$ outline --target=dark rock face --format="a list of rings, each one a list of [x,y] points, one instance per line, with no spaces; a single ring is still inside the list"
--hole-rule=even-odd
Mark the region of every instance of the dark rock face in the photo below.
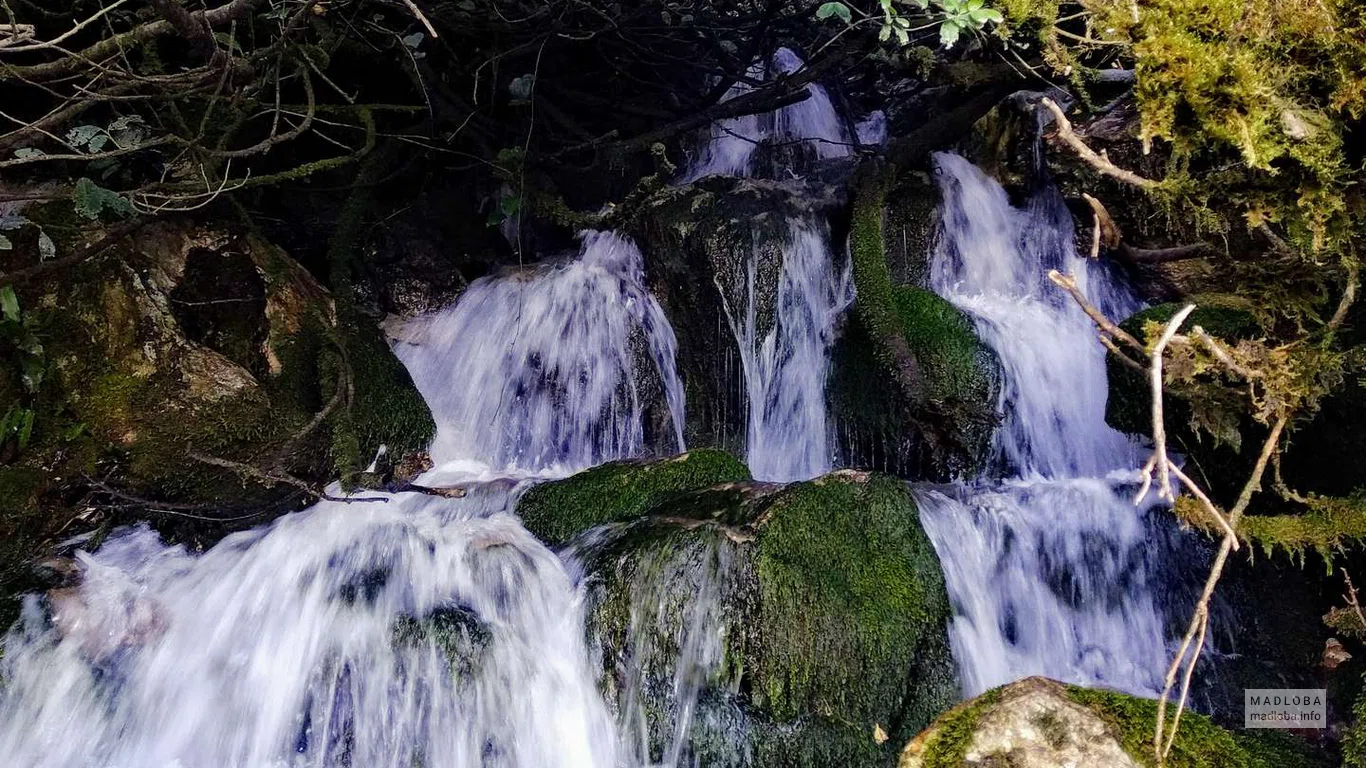
[[[747,405],[736,339],[727,319],[745,308],[751,269],[759,337],[771,331],[782,268],[783,249],[791,237],[790,223],[801,219],[817,221],[821,227],[841,204],[839,188],[795,182],[781,183],[752,179],[709,177],[688,186],[666,188],[645,201],[625,227],[645,256],[647,277],[678,338],[678,365],[686,390],[688,410],[685,436],[689,445],[708,445],[735,451],[743,450]]]

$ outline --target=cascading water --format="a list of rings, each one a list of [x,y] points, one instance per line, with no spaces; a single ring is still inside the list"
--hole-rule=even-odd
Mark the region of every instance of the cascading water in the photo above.
[[[583,592],[561,561],[521,527],[511,508],[530,471],[557,473],[642,451],[642,401],[633,347],[653,359],[677,430],[682,418],[681,388],[673,369],[673,333],[640,281],[639,253],[615,234],[588,233],[579,260],[542,271],[481,280],[454,307],[417,323],[415,343],[401,352],[440,426],[433,453],[444,464],[418,480],[427,485],[466,482],[466,499],[370,493],[350,503],[327,501],[258,530],[231,536],[200,557],[163,544],[145,527],[119,533],[94,555],[81,554],[85,574],[81,586],[26,603],[25,617],[6,639],[0,670],[0,750],[8,763],[33,768],[170,768],[388,766],[617,766],[625,763],[617,725],[599,693],[584,638]]]
[[[747,427],[748,463],[755,478],[783,482],[813,478],[831,470],[832,464],[825,395],[835,324],[854,296],[849,264],[836,273],[826,234],[812,222],[796,221],[790,226],[790,240],[785,245],[773,327],[759,339],[755,277],[758,264],[753,253],[747,266],[744,306],[737,308],[727,307],[727,316],[738,343],[750,412]]]
[[[938,154],[934,160],[943,196],[941,238],[931,264],[932,289],[972,315],[982,339],[995,350],[1003,365],[1002,424],[995,437],[996,469],[1011,479],[918,491],[922,520],[940,556],[956,612],[950,632],[966,696],[1032,674],[1144,694],[1158,691],[1165,646],[1162,615],[1155,593],[1158,551],[1141,509],[1135,509],[1130,496],[1139,452],[1127,437],[1105,425],[1106,378],[1104,354],[1088,318],[1045,277],[1050,267],[1074,274],[1086,294],[1111,316],[1128,316],[1137,302],[1101,268],[1074,253],[1070,214],[1055,189],[1040,189],[1024,210],[1012,208],[1003,189],[961,156]]]
[[[771,112],[721,120],[713,124],[698,153],[684,175],[684,181],[692,181],[709,175],[748,176],[752,174],[755,150],[763,143],[783,143],[800,144],[810,149],[819,158],[843,157],[851,153],[844,124],[824,88],[814,83],[806,86],[806,99]],[[748,69],[747,78],[754,82],[762,82],[776,76],[792,74],[804,64],[801,58],[788,48],[779,48],[768,62],[757,62]],[[753,90],[751,82],[739,81],[732,86],[722,100],[726,101]]]
[[[773,318],[759,318],[758,254],[752,251],[744,271],[740,306],[725,305],[728,321],[739,348],[747,402],[747,461],[755,478],[783,482],[813,478],[832,469],[832,450],[828,431],[825,390],[836,324],[854,297],[849,263],[837,268],[825,223],[813,218],[789,222]],[[690,180],[709,175],[749,176],[752,172],[752,154],[758,145],[791,142],[812,146],[817,158],[841,157],[850,153],[842,120],[822,86],[810,84],[805,100],[766,114],[718,121],[685,177]],[[767,67],[762,62],[751,67],[750,78],[762,81],[769,73],[790,74],[802,67],[801,59],[789,49],[779,48]],[[738,82],[726,98],[733,98],[751,87]]]
[[[416,320],[405,332],[397,351],[438,420],[438,433],[430,451],[436,464],[472,458],[503,467],[537,470],[555,467],[574,471],[615,458],[640,454],[646,447],[641,415],[645,398],[641,388],[646,376],[639,363],[652,360],[674,428],[665,450],[682,450],[683,392],[675,367],[676,339],[661,308],[644,284],[641,254],[633,242],[612,232],[585,232],[580,257],[568,263],[472,284],[454,309]]]

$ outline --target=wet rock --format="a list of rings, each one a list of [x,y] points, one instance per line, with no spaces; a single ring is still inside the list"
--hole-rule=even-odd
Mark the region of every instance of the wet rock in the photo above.
[[[763,338],[772,328],[785,247],[791,240],[793,221],[811,221],[821,228],[842,203],[842,187],[797,180],[783,182],[710,176],[688,186],[664,188],[624,217],[624,226],[644,254],[647,281],[669,319],[678,340],[678,363],[689,406],[685,436],[688,443],[715,446],[738,452],[743,450],[747,408],[741,364],[731,318],[740,323],[752,300],[758,338]]]
[[[332,440],[340,412],[296,443],[295,439],[332,398],[339,376],[338,341],[346,343],[354,390],[353,409],[366,415],[350,432],[358,434],[356,450],[372,454],[381,442],[401,453],[430,434],[430,418],[423,405],[419,420],[394,417],[405,394],[422,405],[410,382],[390,374],[398,365],[376,331],[339,324],[330,294],[288,254],[256,236],[178,218],[149,223],[103,255],[21,286],[21,304],[43,346],[47,369],[26,461],[43,464],[56,485],[90,475],[135,496],[168,501],[246,506],[279,501],[288,491],[248,482],[231,470],[189,460],[189,451],[318,480],[330,475],[340,442]],[[7,386],[0,372],[0,392]]]
[[[563,544],[578,534],[604,524],[636,519],[656,506],[688,491],[727,482],[749,480],[749,471],[741,462],[721,450],[702,449],[655,461],[625,461],[608,463],[586,470],[566,479],[542,484],[530,489],[519,501],[517,511],[527,529],[543,540],[556,545]]]
[[[1157,702],[1107,691],[1078,688],[1035,676],[988,692],[947,712],[904,747],[898,768],[1056,768],[1060,766],[1091,766],[1095,768],[1136,768],[1153,764],[1151,753]],[[1239,766],[1243,768],[1304,768],[1328,765],[1300,741],[1284,734],[1249,731],[1234,732],[1218,727],[1201,715],[1187,711],[1166,763],[1170,768],[1194,768],[1208,766]]]
[[[462,606],[446,606],[434,610],[421,617],[403,616],[396,620],[392,629],[394,644],[399,647],[417,647],[428,646],[438,651],[447,659],[453,674],[459,677],[467,677],[476,669],[492,638],[490,629],[474,612]]]
[[[606,529],[578,549],[590,587],[588,629],[603,664],[602,686],[622,721],[645,729],[641,758],[657,760],[672,750],[699,764],[836,766],[890,764],[895,748],[956,698],[955,672],[947,644],[948,600],[936,555],[917,523],[915,506],[903,482],[883,476],[843,470],[809,482],[786,485],[740,481],[678,494],[651,506],[641,519]]]

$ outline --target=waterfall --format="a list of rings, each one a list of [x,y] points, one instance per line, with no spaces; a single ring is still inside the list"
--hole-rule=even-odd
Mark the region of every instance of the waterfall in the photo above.
[[[1163,618],[1155,592],[1161,547],[1131,499],[1135,469],[1141,462],[1136,445],[1104,422],[1107,387],[1104,352],[1087,317],[1045,277],[1050,267],[1075,274],[1081,289],[1109,315],[1123,317],[1138,307],[1135,299],[1105,268],[1074,253],[1072,220],[1059,194],[1049,186],[1038,191],[1023,210],[1011,207],[1004,189],[963,158],[939,153],[934,163],[943,198],[941,236],[931,264],[932,289],[972,315],[980,336],[999,355],[1004,373],[1000,405],[1003,421],[994,438],[995,469],[1008,480],[984,479],[950,489],[918,489],[922,520],[939,554],[955,609],[951,637],[967,696],[1028,675],[1040,674],[1080,684],[1105,686],[1141,694],[1158,692],[1165,659]]]
[[[672,424],[665,451],[683,450],[683,389],[676,370],[676,338],[660,306],[644,285],[641,254],[632,241],[612,232],[585,232],[578,259],[501,278],[475,281],[452,309],[411,322],[397,351],[436,417],[439,432],[430,450],[436,463],[475,459],[503,468],[576,470],[646,450],[642,413],[649,379],[659,382]],[[641,370],[648,360],[654,371]]]
[[[832,469],[825,396],[835,325],[854,297],[849,261],[837,274],[826,234],[812,221],[794,221],[783,249],[783,264],[772,328],[760,339],[756,289],[757,256],[752,253],[747,265],[744,305],[738,309],[727,306],[727,317],[739,347],[749,411],[747,426],[748,463],[755,478],[783,482],[813,478]]]
[[[829,434],[825,393],[836,324],[854,298],[849,260],[838,267],[824,222],[811,218],[791,221],[782,248],[783,260],[772,317],[759,317],[758,252],[750,252],[744,271],[740,306],[725,305],[727,319],[739,349],[747,404],[747,462],[756,479],[786,482],[816,477],[832,469],[833,453]],[[795,143],[812,149],[817,158],[843,157],[850,153],[843,121],[823,87],[813,83],[806,87],[807,99],[772,112],[719,121],[711,128],[697,156],[684,175],[688,181],[709,175],[750,176],[755,147],[765,144]],[[749,78],[762,81],[772,74],[792,74],[804,62],[791,50],[780,47],[769,61],[752,65]],[[741,81],[727,95],[727,100],[749,90],[752,86]],[[881,141],[876,124],[869,137]]]
[[[519,492],[532,480],[644,451],[644,358],[650,358],[674,425],[667,445],[681,444],[682,390],[674,369],[674,334],[641,280],[639,253],[630,242],[611,233],[587,233],[578,260],[475,282],[455,306],[416,322],[400,352],[440,427],[431,451],[439,466],[418,480],[427,485],[462,483],[470,490],[464,499],[362,492],[349,503],[328,500],[253,531],[232,535],[201,556],[164,544],[145,526],[117,532],[96,554],[78,554],[84,573],[81,586],[27,599],[24,617],[5,639],[0,668],[0,755],[25,768],[96,766],[291,768],[454,766],[553,766],[606,768],[626,764],[619,729],[600,692],[584,638],[584,588],[556,556],[523,529],[513,511]]]
[[[762,144],[797,145],[810,150],[819,158],[843,157],[850,153],[849,141],[844,124],[824,88],[813,83],[806,86],[806,99],[771,112],[719,120],[711,126],[696,156],[684,175],[684,182],[711,175],[752,176],[755,150]],[[797,71],[804,64],[796,52],[780,47],[767,62],[757,62],[750,67],[746,76],[748,81],[763,82],[774,76],[788,75]],[[752,91],[755,86],[743,79],[735,83],[722,98],[723,102]]]

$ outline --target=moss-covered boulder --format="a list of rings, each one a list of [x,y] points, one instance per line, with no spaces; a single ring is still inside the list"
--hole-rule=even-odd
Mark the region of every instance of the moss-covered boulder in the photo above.
[[[1156,765],[1152,744],[1158,702],[1108,691],[1078,688],[1036,676],[994,689],[945,713],[907,745],[900,756],[899,768],[997,768],[1055,768],[1063,765],[1114,768],[1149,768]],[[1268,731],[1232,731],[1219,727],[1202,715],[1186,711],[1165,765],[1169,768],[1326,768],[1328,762],[1292,736]]]
[[[875,355],[874,344],[861,316],[852,318],[836,348],[834,372],[830,385],[831,410],[842,433],[850,436],[845,445],[849,465],[885,467],[899,475],[909,477],[942,477],[955,474],[969,474],[985,460],[995,422],[987,417],[998,398],[1000,382],[999,363],[991,349],[980,340],[969,317],[945,299],[923,288],[897,285],[892,292],[892,308],[900,334],[919,363],[922,382],[928,401],[948,410],[960,410],[962,417],[956,425],[960,451],[943,451],[910,426],[917,424],[917,409],[900,390],[890,384]]]
[[[923,287],[896,284],[889,261],[888,230],[894,220],[888,208],[897,175],[893,171],[867,168],[854,203],[850,245],[856,291],[853,318],[837,356],[835,412],[854,434],[887,435],[869,440],[868,454],[854,457],[860,463],[910,469],[905,473],[920,477],[942,477],[972,473],[985,458],[995,421],[1000,372],[998,360],[976,335],[971,321],[958,309]]]
[[[947,640],[949,604],[936,554],[919,525],[915,505],[904,482],[887,476],[845,471],[796,484],[730,483],[673,497],[581,551],[590,588],[589,635],[602,653],[604,689],[624,722],[645,729],[641,757],[656,761],[673,749],[703,765],[867,766],[891,764],[896,747],[956,699],[957,682]],[[692,714],[688,728],[678,725],[684,711]]]
[[[527,529],[546,542],[556,545],[563,544],[576,535],[603,524],[636,519],[658,505],[688,491],[734,481],[748,480],[751,476],[744,464],[726,452],[713,449],[702,449],[659,460],[614,462],[591,468],[565,479],[541,484],[529,489],[518,503],[517,511]]]

